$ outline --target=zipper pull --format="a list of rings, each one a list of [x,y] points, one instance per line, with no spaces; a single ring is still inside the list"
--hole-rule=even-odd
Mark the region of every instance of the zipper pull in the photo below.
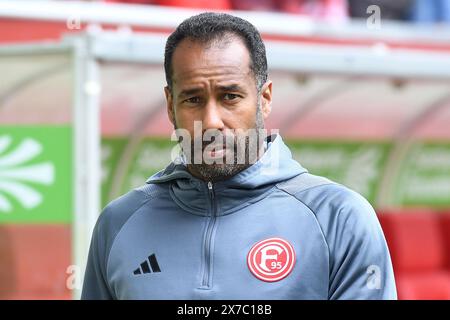
[[[212,199],[214,199],[213,185],[211,181],[208,181],[207,185],[208,187],[209,192]]]

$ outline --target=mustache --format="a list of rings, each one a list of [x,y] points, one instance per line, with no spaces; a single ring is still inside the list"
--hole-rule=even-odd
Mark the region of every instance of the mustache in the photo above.
[[[248,138],[244,136],[240,137],[234,135],[222,135],[218,136],[214,136],[208,141],[203,140],[202,137],[195,137],[191,141],[191,146],[196,147],[201,146],[203,150],[207,147],[211,148],[220,149],[230,149],[235,148],[241,139],[243,143]]]

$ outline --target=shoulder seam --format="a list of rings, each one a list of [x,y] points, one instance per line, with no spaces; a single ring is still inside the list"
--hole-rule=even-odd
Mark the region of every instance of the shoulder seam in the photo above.
[[[144,200],[144,202],[137,208],[130,215],[122,225],[114,237],[111,243],[111,245],[108,252],[106,260],[105,270],[106,282],[112,294],[114,292],[110,286],[108,274],[108,268],[112,249],[115,242],[118,236],[123,229],[124,227],[135,214],[141,208],[149,201],[155,197],[150,196],[148,199]],[[143,194],[149,196],[145,192],[140,190],[135,190],[143,193]]]
[[[295,195],[299,194],[305,191],[306,191],[319,187],[327,186],[331,185],[335,185],[339,186],[341,185],[335,182],[330,182],[328,183],[320,184],[311,186],[292,193],[286,190],[281,186],[278,186],[277,184],[277,188],[284,191],[285,192],[295,197]]]
[[[292,194],[281,188],[277,188],[292,197],[302,204],[313,214],[319,228],[322,236],[325,242],[328,252],[328,269],[330,272],[330,264],[331,252],[330,247],[328,243],[328,239],[327,239],[320,223],[317,218],[317,215],[313,209],[307,204],[300,199],[294,194]],[[308,189],[305,189],[298,193],[315,188],[316,187],[323,186],[325,185],[317,185],[319,186],[314,186]],[[328,297],[329,295],[329,287],[328,289]],[[325,184],[328,185],[330,184]]]

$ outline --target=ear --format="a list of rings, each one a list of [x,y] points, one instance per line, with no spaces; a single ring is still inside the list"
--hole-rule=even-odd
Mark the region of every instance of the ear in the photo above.
[[[272,81],[268,80],[263,86],[261,90],[261,108],[264,119],[267,119],[271,111],[272,95]]]
[[[173,99],[172,94],[168,86],[165,86],[164,88],[164,92],[165,94],[167,111],[170,122],[175,126],[175,111],[173,105]]]

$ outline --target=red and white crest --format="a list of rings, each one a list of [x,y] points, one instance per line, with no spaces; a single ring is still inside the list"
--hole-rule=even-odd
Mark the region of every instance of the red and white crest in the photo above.
[[[295,252],[291,244],[286,240],[279,238],[270,238],[258,242],[250,250],[247,257],[247,263],[250,270],[254,276],[261,280],[269,282],[273,282],[281,280],[290,274],[296,261]]]

